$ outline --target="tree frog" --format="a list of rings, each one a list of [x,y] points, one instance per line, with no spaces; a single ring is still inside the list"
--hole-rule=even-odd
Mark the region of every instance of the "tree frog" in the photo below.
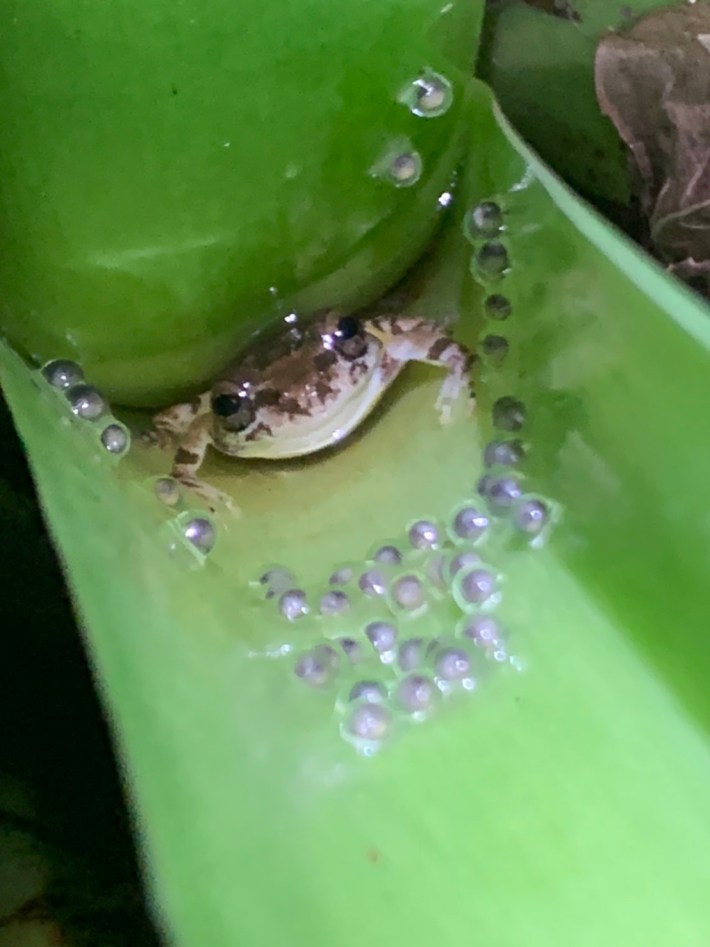
[[[453,403],[466,393],[470,410],[473,404],[470,382],[471,353],[454,341],[439,323],[419,317],[400,315],[377,315],[359,318],[329,310],[318,315],[305,328],[285,320],[277,333],[256,338],[216,381],[210,390],[190,403],[175,405],[154,416],[154,435],[160,441],[177,439],[178,443],[170,476],[208,501],[219,501],[234,509],[231,499],[197,477],[209,445],[226,455],[244,458],[283,459],[309,455],[338,444],[359,426],[409,361],[438,365],[447,370],[436,404],[442,424],[450,422]]]

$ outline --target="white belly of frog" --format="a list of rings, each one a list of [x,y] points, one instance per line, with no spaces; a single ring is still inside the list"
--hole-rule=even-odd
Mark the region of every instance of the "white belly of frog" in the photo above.
[[[447,369],[436,404],[442,424],[451,421],[453,405],[465,393],[470,408],[473,404],[469,375],[474,356],[453,340],[438,323],[416,317],[380,316],[362,321],[329,311],[309,325],[302,336],[294,338],[292,329],[249,347],[209,391],[189,404],[177,405],[158,414],[154,420],[155,431],[179,441],[171,473],[178,482],[210,502],[222,502],[236,512],[232,499],[197,477],[209,445],[227,456],[276,460],[306,456],[337,445],[360,426],[408,362],[421,362]]]

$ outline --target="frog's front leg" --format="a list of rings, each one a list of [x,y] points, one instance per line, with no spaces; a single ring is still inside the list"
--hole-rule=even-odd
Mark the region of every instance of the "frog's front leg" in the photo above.
[[[382,340],[387,355],[399,362],[417,361],[446,368],[447,374],[442,384],[436,403],[443,425],[451,421],[453,404],[466,391],[469,399],[469,409],[473,408],[473,396],[470,373],[474,357],[468,350],[453,340],[441,325],[434,321],[415,317],[381,316],[371,321],[372,332]]]
[[[158,412],[154,417],[152,423],[152,428],[148,435],[161,446],[165,446],[173,441],[186,435],[195,418],[209,411],[210,403],[210,390],[196,397],[193,401],[177,404]]]
[[[203,463],[206,452],[212,441],[211,425],[213,417],[209,414],[203,414],[193,419],[180,443],[174,458],[171,475],[181,485],[211,503],[222,503],[233,513],[240,512],[231,497],[196,476]]]

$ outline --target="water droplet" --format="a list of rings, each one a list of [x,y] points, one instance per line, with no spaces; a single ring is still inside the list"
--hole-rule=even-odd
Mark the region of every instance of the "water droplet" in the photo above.
[[[331,615],[342,614],[350,608],[350,601],[347,595],[343,592],[339,590],[331,590],[322,597],[320,603],[320,613],[323,615]]]
[[[489,280],[498,279],[504,275],[510,266],[509,256],[505,245],[499,241],[490,241],[483,244],[478,251],[474,254],[473,261],[474,275],[483,280]]]
[[[550,518],[550,512],[545,503],[532,497],[527,497],[517,504],[513,512],[513,525],[518,529],[531,536],[537,535],[547,524]]]
[[[491,294],[486,299],[484,303],[485,314],[491,319],[500,320],[505,320],[511,315],[512,309],[512,305],[508,298],[499,294]]]
[[[387,689],[383,684],[377,681],[367,680],[355,683],[351,689],[348,696],[349,701],[362,700],[368,702],[379,702],[385,700],[387,696]]]
[[[391,161],[388,169],[390,178],[396,186],[401,187],[414,185],[419,179],[422,173],[423,163],[420,155],[416,152],[412,151],[395,156]]]
[[[306,683],[314,687],[322,687],[330,683],[337,672],[339,664],[339,659],[336,650],[327,645],[317,647],[301,656],[296,663],[294,673]]]
[[[348,735],[367,742],[375,742],[380,741],[386,737],[392,728],[392,714],[386,707],[379,703],[373,702],[364,702],[355,707],[344,726]]]
[[[41,371],[45,379],[54,387],[63,390],[70,388],[79,384],[84,381],[84,373],[80,366],[72,361],[63,359],[56,359],[45,364]]]
[[[304,616],[308,611],[307,600],[305,592],[301,589],[290,589],[281,594],[279,601],[279,608],[284,617],[292,621]]]
[[[418,674],[411,674],[401,681],[395,693],[396,702],[408,713],[416,714],[426,711],[432,707],[438,695],[437,688],[431,679],[424,675]]]
[[[361,575],[358,581],[359,587],[363,593],[369,597],[373,597],[385,594],[387,587],[386,580],[382,572],[376,569],[370,569]]]
[[[386,544],[375,550],[372,557],[375,561],[390,564],[399,564],[402,559],[402,555],[399,549],[395,546],[391,544]]]
[[[130,436],[127,428],[122,424],[114,422],[103,429],[100,438],[102,444],[107,451],[113,454],[117,454],[124,453],[128,448],[130,444]]]
[[[490,474],[483,477],[479,483],[479,491],[497,511],[508,510],[522,494],[521,482],[515,477],[494,477]]]
[[[526,419],[526,409],[522,402],[511,396],[503,396],[496,401],[493,406],[492,413],[493,423],[498,429],[513,432],[520,430],[524,426]]]
[[[167,505],[172,507],[177,505],[181,498],[181,491],[178,483],[173,478],[167,477],[159,477],[154,484],[154,491],[159,500]]]
[[[422,607],[425,603],[425,595],[424,586],[421,580],[418,576],[411,574],[406,574],[395,579],[392,585],[391,597],[394,605],[409,611],[413,611]]]
[[[188,513],[189,518],[185,517],[182,531],[185,539],[201,553],[206,554],[210,552],[214,546],[216,541],[216,529],[214,524],[210,520],[203,516],[190,516]]]
[[[390,655],[396,644],[398,632],[396,626],[390,623],[383,621],[375,621],[368,624],[365,629],[365,633],[372,645],[382,658]]]
[[[478,647],[493,648],[498,646],[504,637],[504,631],[497,619],[489,615],[478,614],[464,619],[459,628],[459,633],[474,642]]]
[[[480,606],[492,599],[498,590],[498,583],[495,575],[489,570],[479,567],[460,570],[455,577],[452,586],[452,593],[456,602],[462,609],[467,610],[472,606]]]
[[[453,515],[449,532],[453,542],[472,542],[478,540],[488,528],[490,522],[488,517],[473,505],[467,504],[460,507]]]
[[[445,113],[451,105],[453,98],[452,86],[447,79],[431,70],[425,70],[416,80],[408,85],[398,98],[401,103],[407,105],[414,114],[420,117],[431,118],[437,117]]]
[[[95,420],[107,411],[107,403],[97,390],[86,384],[79,384],[73,386],[66,391],[66,396],[75,415],[87,420]]]
[[[434,666],[436,676],[445,681],[463,681],[470,678],[472,674],[472,664],[471,657],[463,648],[451,647],[446,647],[438,651]]]
[[[414,548],[423,549],[432,549],[436,547],[440,544],[441,538],[439,528],[434,522],[427,520],[419,520],[412,523],[408,529],[408,538],[410,543]]]
[[[484,463],[487,467],[502,466],[517,466],[524,458],[525,454],[524,449],[520,441],[516,440],[496,440],[487,443],[484,453]]]
[[[425,640],[420,637],[416,637],[405,640],[401,643],[398,649],[397,660],[399,667],[404,671],[410,671],[420,668],[424,664],[425,656]]]
[[[500,233],[503,227],[503,213],[500,206],[492,201],[485,201],[474,206],[468,214],[467,223],[468,231],[471,236],[478,239],[494,237]]]
[[[504,360],[508,353],[509,349],[508,341],[503,337],[498,335],[488,335],[483,340],[481,344],[482,354],[487,360],[493,364],[499,364]]]

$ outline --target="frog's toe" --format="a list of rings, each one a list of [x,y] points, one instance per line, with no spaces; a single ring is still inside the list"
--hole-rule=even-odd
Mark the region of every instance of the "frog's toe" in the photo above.
[[[443,425],[447,425],[451,423],[453,419],[453,408],[450,400],[447,399],[437,402],[436,409],[438,410],[440,423]]]

